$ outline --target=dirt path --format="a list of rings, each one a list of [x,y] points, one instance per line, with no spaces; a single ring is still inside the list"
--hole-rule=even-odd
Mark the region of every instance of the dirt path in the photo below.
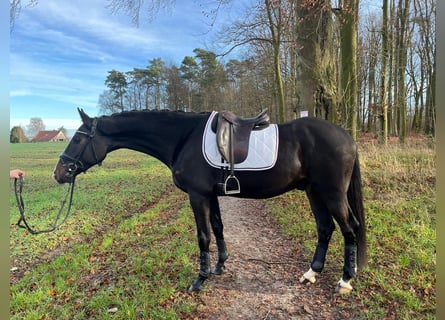
[[[225,237],[230,256],[226,263],[226,272],[221,276],[213,276],[206,283],[206,289],[200,294],[202,302],[197,319],[256,319],[343,319],[345,315],[333,314],[334,307],[337,297],[332,291],[335,284],[334,276],[320,275],[315,285],[309,286],[301,285],[297,279],[308,269],[309,261],[305,258],[298,254],[295,246],[290,239],[283,238],[278,228],[265,211],[265,202],[261,200],[241,199],[225,197],[220,199],[221,212],[225,228]],[[217,250],[215,245],[212,245],[212,263],[216,262]]]

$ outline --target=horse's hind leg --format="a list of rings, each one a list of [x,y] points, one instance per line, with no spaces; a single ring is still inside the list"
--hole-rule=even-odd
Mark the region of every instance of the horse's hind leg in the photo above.
[[[340,201],[331,209],[336,220],[341,230],[344,240],[344,258],[343,275],[341,279],[338,283],[335,291],[341,293],[349,293],[353,289],[350,283],[352,279],[356,278],[357,274],[357,244],[356,231],[359,225],[352,212],[348,210],[346,196],[343,201]]]
[[[224,264],[228,257],[228,253],[225,242],[223,232],[223,225],[221,217],[220,209],[217,196],[211,199],[210,206],[210,220],[213,232],[215,236],[218,250],[218,261],[212,269],[211,271],[213,274],[220,275],[224,272],[225,268]]]
[[[335,228],[334,221],[327,208],[319,197],[312,191],[307,190],[307,195],[316,221],[318,238],[316,249],[312,260],[310,268],[300,279],[300,283],[313,283],[316,281],[315,276],[323,270],[327,251],[332,234]]]

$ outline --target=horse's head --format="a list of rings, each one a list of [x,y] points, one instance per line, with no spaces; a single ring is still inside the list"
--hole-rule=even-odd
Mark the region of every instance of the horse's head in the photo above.
[[[56,181],[60,183],[71,183],[78,174],[84,172],[91,167],[97,164],[100,165],[106,155],[107,151],[105,137],[99,134],[98,133],[98,118],[90,118],[83,110],[78,109],[80,115],[83,122],[74,135],[67,147],[60,156],[59,160],[54,170],[53,176]]]

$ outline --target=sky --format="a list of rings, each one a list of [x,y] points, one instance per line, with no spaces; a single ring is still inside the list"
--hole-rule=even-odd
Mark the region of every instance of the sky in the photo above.
[[[211,6],[203,7],[199,3],[209,3],[213,1],[176,1],[175,6],[166,11],[161,11],[151,22],[146,15],[142,15],[140,26],[135,26],[126,14],[113,14],[106,8],[107,0],[47,1],[41,0],[35,7],[23,7],[10,34],[10,128],[21,125],[25,130],[31,118],[42,118],[46,130],[53,130],[62,127],[69,130],[77,129],[82,124],[76,108],[81,107],[91,116],[99,115],[98,97],[106,88],[104,82],[109,71],[114,70],[124,72],[137,68],[146,68],[150,59],[160,58],[168,65],[180,66],[184,56],[194,56],[193,49],[200,48],[216,52],[214,38],[219,26],[243,13],[242,1],[233,1],[232,5],[220,10],[213,27],[214,16],[209,17],[202,13],[209,10]],[[21,0],[26,4],[28,0]]]

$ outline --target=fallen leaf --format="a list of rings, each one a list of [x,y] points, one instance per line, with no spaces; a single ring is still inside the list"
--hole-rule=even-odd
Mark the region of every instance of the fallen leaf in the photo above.
[[[303,305],[303,308],[306,313],[311,314],[312,314],[312,312],[308,305],[304,304],[306,305]]]

